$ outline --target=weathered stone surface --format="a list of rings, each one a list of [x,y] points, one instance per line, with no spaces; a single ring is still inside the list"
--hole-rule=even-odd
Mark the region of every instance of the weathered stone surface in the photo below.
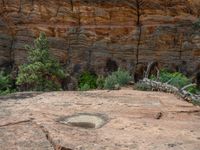
[[[40,129],[36,126],[30,123],[23,123],[19,124],[2,127],[0,129],[0,137],[1,135],[0,144],[0,149],[4,150],[8,149],[31,150],[53,150],[53,148],[52,146],[46,138],[45,135],[41,129]]]
[[[27,52],[24,48],[24,43],[28,44],[32,42],[33,38],[38,36],[41,31],[46,32],[49,38],[52,52],[59,58],[62,63],[72,66],[79,64],[86,66],[91,65],[99,73],[105,66],[107,59],[111,58],[117,62],[119,66],[125,63],[127,67],[136,63],[136,53],[138,41],[138,33],[136,25],[137,17],[135,14],[134,0],[110,0],[106,1],[102,0],[69,0],[65,1],[61,0],[50,0],[46,1],[40,0],[2,0],[0,4],[0,66],[8,62],[12,61],[17,65],[26,62],[26,58]],[[193,21],[196,21],[200,13],[200,0],[176,0],[172,1],[168,0],[144,0],[145,5],[141,8],[141,14],[140,23],[142,24],[141,39],[139,49],[139,62],[146,62],[154,60],[158,60],[163,66],[169,66],[173,63],[180,64],[183,60],[187,62],[187,67],[188,71],[193,71],[200,62],[200,44],[200,34],[192,28]]]
[[[151,150],[167,150],[172,149],[177,150],[181,149],[196,150],[200,148],[200,108],[177,98],[170,94],[149,92],[141,92],[127,89],[117,91],[101,91],[79,92],[64,92],[42,93],[22,93],[7,97],[0,97],[0,150],[14,149],[25,150],[23,149],[49,150],[53,149],[58,150],[62,147],[68,150],[142,150],[146,149]],[[60,120],[65,117],[77,115],[78,114],[84,114],[105,115],[108,122],[101,127],[96,129],[86,129],[63,124]]]

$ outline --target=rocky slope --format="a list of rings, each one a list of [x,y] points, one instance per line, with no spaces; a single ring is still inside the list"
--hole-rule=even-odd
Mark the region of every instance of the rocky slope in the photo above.
[[[137,61],[137,54],[139,62],[146,62],[154,60],[159,61],[161,65],[172,66],[172,69],[181,64],[182,61],[186,61],[185,67],[189,72],[194,71],[196,66],[200,63],[200,34],[192,28],[192,24],[197,20],[200,10],[198,6],[200,2],[199,0],[118,0],[110,0],[106,1],[102,0],[50,0],[46,1],[40,0],[0,0],[0,66],[12,64],[18,65],[26,61],[27,52],[24,48],[24,44],[31,44],[34,38],[38,36],[41,31],[45,31],[48,36],[52,53],[56,55],[60,60],[64,64],[68,67],[81,68],[91,66],[98,72],[102,72],[105,67],[107,59],[115,60],[120,67],[125,67],[131,70]],[[138,6],[136,2],[140,2]]]

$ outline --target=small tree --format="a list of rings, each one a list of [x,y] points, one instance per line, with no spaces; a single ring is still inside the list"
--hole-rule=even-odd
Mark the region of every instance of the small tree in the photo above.
[[[45,33],[41,33],[39,37],[39,38],[36,39],[34,43],[34,47],[29,46],[29,45],[25,46],[28,51],[29,49],[28,59],[28,63],[20,66],[19,69],[19,73],[17,79],[17,85],[19,86],[20,90],[26,90],[43,91],[60,90],[61,88],[61,83],[62,79],[66,76],[58,61],[52,57],[50,56],[49,52],[48,41],[46,36]]]

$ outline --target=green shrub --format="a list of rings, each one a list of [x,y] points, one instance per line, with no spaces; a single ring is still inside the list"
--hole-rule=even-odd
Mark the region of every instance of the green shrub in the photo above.
[[[160,73],[159,81],[163,83],[167,83],[175,86],[178,88],[180,88],[190,83],[190,81],[186,76],[181,73],[178,72],[172,73],[166,70],[161,70]],[[151,78],[152,80],[156,80],[156,77],[152,76]]]
[[[117,83],[121,86],[128,84],[128,83],[131,79],[131,77],[128,71],[123,71],[125,70],[118,69],[118,71],[112,73],[114,74],[111,75],[116,76],[117,80]]]
[[[15,91],[13,87],[13,82],[10,76],[11,75],[8,75],[4,72],[0,72],[0,95],[4,95],[9,94]]]
[[[108,76],[105,80],[104,87],[105,89],[114,90],[116,85],[118,84],[117,79],[117,77],[113,75]]]
[[[17,84],[21,90],[45,91],[60,90],[61,90],[61,83],[62,79],[66,76],[62,68],[57,60],[50,56],[49,52],[48,41],[46,35],[43,33],[41,33],[38,39],[36,39],[34,43],[34,47],[26,46],[27,50],[29,50],[28,61],[28,63],[20,66],[19,69],[19,73],[17,77]]]
[[[186,90],[189,92],[193,94],[200,94],[200,89],[198,87],[194,86],[192,87],[190,87]]]
[[[122,69],[118,69],[118,71],[114,72],[109,76],[105,79],[104,89],[105,87],[105,89],[109,89],[111,90],[116,89],[116,87],[124,86],[124,85],[128,84],[128,83],[131,79],[131,77],[129,73],[129,72],[121,70]]]
[[[96,84],[98,89],[103,89],[104,87],[105,82],[105,78],[103,76],[99,76],[97,79]]]
[[[78,82],[80,91],[82,89],[88,89],[86,90],[92,89],[96,89],[97,87],[96,80],[97,82],[97,76],[89,72],[83,72],[85,73],[81,74],[81,77],[80,75]]]

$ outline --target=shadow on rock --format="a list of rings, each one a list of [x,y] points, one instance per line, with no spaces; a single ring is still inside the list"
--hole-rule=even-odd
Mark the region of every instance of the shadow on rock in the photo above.
[[[35,97],[43,93],[41,92],[17,92],[19,93],[15,93],[8,95],[4,96],[0,96],[0,101],[4,101],[12,99],[18,100],[22,100],[28,98]]]

